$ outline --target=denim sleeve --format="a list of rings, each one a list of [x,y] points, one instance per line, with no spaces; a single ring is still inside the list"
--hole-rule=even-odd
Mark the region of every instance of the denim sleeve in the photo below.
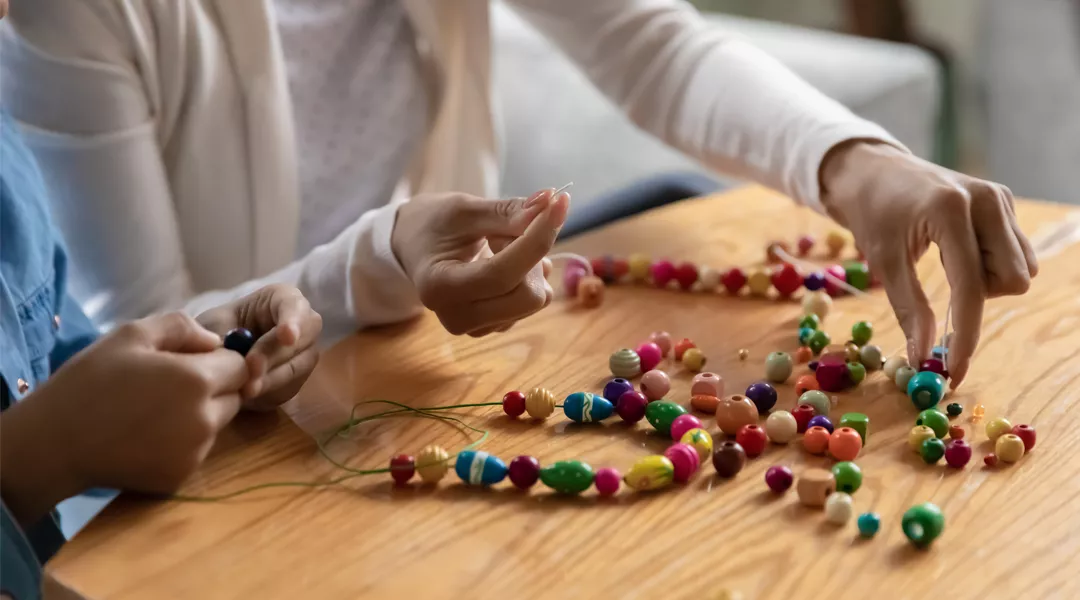
[[[71,296],[65,293],[60,298],[56,313],[59,317],[60,323],[55,340],[55,344],[50,354],[50,369],[55,371],[73,356],[91,344],[98,337],[98,332],[89,319]]]
[[[0,524],[0,590],[16,600],[26,600],[39,599],[41,586],[41,569],[33,549],[26,537],[9,513],[5,505],[3,506]]]

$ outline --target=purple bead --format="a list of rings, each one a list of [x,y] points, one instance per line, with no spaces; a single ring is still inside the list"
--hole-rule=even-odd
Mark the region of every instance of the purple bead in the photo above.
[[[605,497],[614,495],[619,489],[621,482],[621,474],[615,468],[603,468],[596,471],[594,482],[597,491],[600,496]]]
[[[530,456],[522,455],[514,458],[510,463],[508,467],[508,475],[511,482],[520,489],[524,490],[528,489],[538,481],[540,466],[539,461],[535,458]]]
[[[774,387],[768,383],[764,382],[758,382],[750,385],[745,392],[745,396],[755,403],[760,414],[767,414],[777,401],[777,393]]]
[[[578,288],[580,281],[587,273],[586,269],[579,264],[570,264],[565,267],[563,279],[563,285],[565,293],[570,297],[576,297]]]
[[[641,420],[645,415],[648,399],[641,393],[633,390],[624,393],[619,398],[616,404],[616,411],[623,420],[628,423],[635,423]]]
[[[774,493],[781,494],[785,492],[790,488],[794,481],[793,471],[788,467],[781,465],[777,465],[769,468],[765,474],[765,481],[767,485]]]
[[[807,366],[812,371],[816,371],[819,364],[820,363],[816,360],[812,361],[810,361]]]
[[[804,286],[807,290],[814,291],[820,290],[825,286],[826,280],[823,274],[819,272],[815,272],[807,275],[804,279]]]
[[[936,373],[948,379],[948,372],[942,360],[935,358],[931,358],[923,361],[920,366],[920,371],[928,371]]]
[[[808,423],[807,428],[808,429],[812,427],[819,426],[824,428],[831,434],[834,430],[834,425],[828,417],[824,415],[817,415],[812,417]]]
[[[604,387],[602,396],[613,404],[616,404],[621,396],[625,393],[634,390],[633,384],[627,380],[622,378],[616,378],[609,381]]]

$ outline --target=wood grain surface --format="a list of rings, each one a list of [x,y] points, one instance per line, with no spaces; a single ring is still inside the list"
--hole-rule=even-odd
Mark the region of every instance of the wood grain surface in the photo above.
[[[775,498],[762,481],[769,465],[788,464],[796,471],[831,463],[793,446],[771,446],[731,481],[717,479],[709,463],[686,485],[647,495],[624,489],[613,499],[555,496],[541,485],[524,494],[504,482],[489,490],[465,487],[451,472],[439,486],[395,488],[384,474],[321,489],[276,488],[217,503],[164,501],[122,496],[46,567],[57,580],[89,598],[144,599],[169,598],[747,598],[1079,598],[1080,584],[1080,244],[1049,252],[1029,294],[988,303],[980,348],[967,383],[949,399],[960,403],[975,457],[964,471],[925,465],[905,444],[917,410],[880,372],[840,398],[833,412],[865,411],[872,421],[869,442],[858,460],[866,479],[855,497],[855,510],[880,512],[883,528],[875,540],[860,541],[853,521],[842,528],[825,523],[822,512],[800,506],[793,491]],[[329,351],[301,395],[278,414],[242,416],[223,436],[208,463],[183,492],[214,495],[270,481],[324,481],[341,474],[320,457],[309,434],[337,427],[360,399],[387,398],[418,406],[499,400],[506,390],[548,386],[560,398],[573,391],[598,391],[608,376],[607,356],[659,329],[694,339],[733,393],[763,376],[764,355],[773,350],[794,351],[798,302],[768,301],[623,286],[609,289],[604,306],[591,312],[562,300],[503,334],[477,340],[447,335],[433,317],[352,337]],[[766,242],[811,233],[822,239],[832,225],[766,190],[751,188],[664,208],[576,239],[562,248],[590,255],[642,252],[720,266],[758,264]],[[496,407],[460,411],[460,416],[492,433],[483,449],[506,459],[529,453],[544,463],[573,458],[620,469],[669,445],[645,423],[573,425],[559,411],[544,423],[510,420]],[[330,447],[335,456],[357,467],[385,467],[390,456],[439,442],[453,453],[469,439],[444,423],[402,417],[364,426]],[[969,417],[976,403],[986,404],[987,418],[1002,415],[1038,427],[1038,447],[1017,465],[989,470],[981,462],[990,445]],[[888,354],[903,348],[901,334],[882,291],[869,298],[838,299],[824,327],[841,343],[857,320],[873,321],[876,341]],[[926,500],[939,504],[946,516],[945,532],[929,551],[913,550],[900,531],[900,516],[909,506]],[[1017,209],[1024,231],[1034,232],[1066,219],[1066,207],[1021,201]],[[918,269],[940,316],[949,291],[934,250]],[[677,365],[665,364],[673,379],[671,398],[687,404],[690,375]],[[794,377],[807,371],[802,365],[780,391],[779,409],[792,409]],[[737,360],[739,348],[751,350],[747,362]]]

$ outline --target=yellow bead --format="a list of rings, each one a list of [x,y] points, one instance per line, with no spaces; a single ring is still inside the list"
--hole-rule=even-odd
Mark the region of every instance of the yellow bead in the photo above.
[[[985,431],[987,436],[991,441],[995,441],[1003,435],[1012,432],[1013,426],[1008,419],[1001,417],[989,421],[986,425]]]
[[[536,419],[545,419],[551,415],[554,411],[556,403],[556,398],[552,392],[543,388],[534,388],[526,395],[526,410],[530,416]]]
[[[654,490],[662,488],[672,483],[674,475],[674,466],[670,459],[661,455],[645,456],[636,461],[624,478],[624,482],[631,488],[642,491]]]
[[[823,291],[814,291],[804,295],[802,302],[802,306],[804,314],[816,314],[822,321],[826,318],[832,306],[832,299]]]
[[[1023,456],[1025,452],[1025,447],[1021,438],[1015,434],[1009,433],[1005,433],[998,437],[995,444],[995,453],[1000,460],[1007,463],[1014,463],[1020,460]]]
[[[856,363],[860,362],[860,349],[858,345],[853,342],[849,342],[844,345],[844,352],[846,361],[850,363]]]
[[[429,483],[435,483],[441,480],[448,470],[449,453],[441,447],[436,445],[429,445],[422,449],[415,459],[415,468],[416,472],[423,481]]]
[[[703,352],[697,348],[688,348],[683,352],[682,362],[685,368],[695,373],[701,371],[707,360]]]
[[[687,431],[680,440],[681,443],[688,444],[695,448],[699,456],[700,461],[703,463],[711,459],[713,448],[713,438],[705,429],[697,428]]]
[[[629,274],[632,280],[636,282],[643,282],[647,280],[650,273],[651,261],[648,256],[641,254],[633,254],[628,258],[629,270]]]
[[[764,270],[756,269],[750,273],[747,283],[747,285],[751,295],[763,297],[767,295],[772,285],[771,278]]]
[[[928,426],[922,425],[911,429],[908,439],[909,446],[915,453],[920,453],[922,444],[926,439],[936,438],[936,435],[933,429]]]
[[[840,255],[847,243],[847,236],[842,232],[834,230],[827,235],[825,242],[830,256],[835,257]]]

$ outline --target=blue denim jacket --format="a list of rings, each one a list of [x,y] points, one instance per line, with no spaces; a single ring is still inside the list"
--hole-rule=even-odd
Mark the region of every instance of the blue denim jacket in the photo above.
[[[49,215],[43,180],[29,151],[20,138],[14,123],[5,112],[0,111],[0,409],[6,409],[29,394],[66,360],[93,341],[98,333],[76,303],[65,292],[66,254]],[[39,597],[41,564],[50,557],[64,540],[53,515],[24,530],[18,526],[4,507],[0,524],[0,590],[19,600]]]

